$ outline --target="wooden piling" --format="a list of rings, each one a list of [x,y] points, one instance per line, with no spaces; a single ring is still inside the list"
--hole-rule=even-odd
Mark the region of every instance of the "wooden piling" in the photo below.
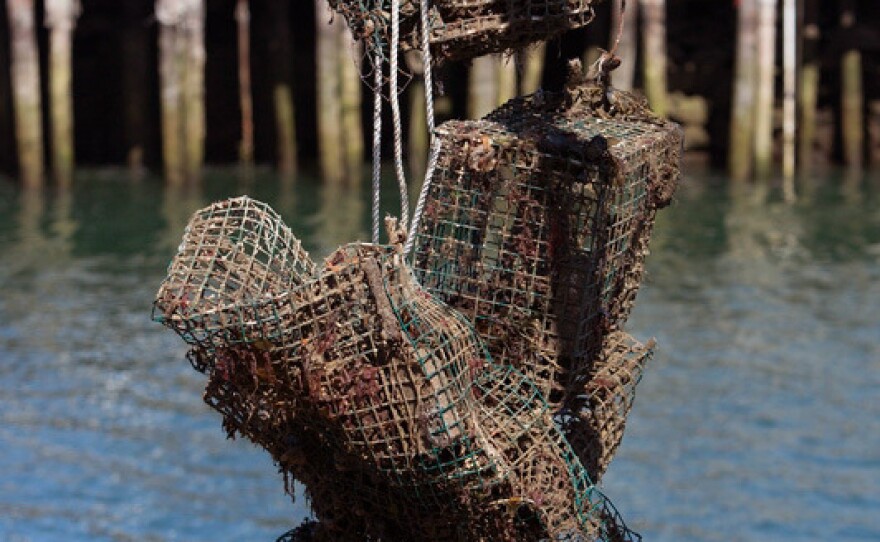
[[[81,8],[78,0],[45,0],[45,23],[50,32],[49,75],[50,146],[53,177],[60,186],[69,186],[72,180],[74,164],[73,123],[73,108],[71,83],[72,63],[72,34]]]
[[[546,56],[546,42],[540,42],[539,44],[533,45],[519,54],[521,55],[523,69],[520,81],[520,92],[523,94],[532,94],[541,88],[542,84],[545,54]]]
[[[795,152],[796,148],[796,114],[797,64],[797,17],[796,0],[784,0],[783,5],[783,174],[787,198],[794,198],[793,187],[791,181],[794,177],[796,160]]]
[[[408,88],[409,104],[409,121],[407,133],[407,155],[411,175],[418,180],[422,178],[426,168],[429,140],[426,105],[424,68],[421,55],[412,51],[405,56],[407,67],[414,77]],[[415,183],[417,189],[419,183]]]
[[[645,91],[651,107],[659,116],[666,116],[668,112],[667,79],[666,70],[667,63],[666,46],[666,7],[665,0],[641,0],[643,19],[643,37],[644,83]]]
[[[148,138],[147,130],[149,110],[148,88],[150,63],[149,59],[150,39],[148,22],[152,17],[152,6],[143,1],[129,1],[122,2],[123,11],[122,52],[125,68],[122,72],[122,90],[124,106],[123,124],[127,164],[135,178],[143,174],[145,163],[145,157]]]
[[[176,184],[197,179],[202,165],[205,133],[204,88],[204,71],[205,59],[204,36],[205,0],[156,0],[156,18],[160,26],[159,34],[160,72],[162,120],[163,154],[166,178],[169,183]]]
[[[205,101],[205,73],[206,53],[204,35],[204,27],[206,15],[206,0],[187,0],[189,5],[184,22],[186,41],[184,52],[185,65],[183,82],[184,130],[186,161],[186,174],[188,179],[194,180],[199,177],[203,163],[206,132]]]
[[[728,155],[728,170],[733,181],[742,181],[748,178],[752,172],[753,152],[752,140],[754,132],[755,109],[756,65],[757,0],[740,0],[738,7],[736,56],[730,130],[730,145]]]
[[[43,153],[39,59],[35,29],[35,0],[7,0],[6,4],[7,8],[11,43],[11,78],[16,140],[21,181],[27,188],[35,188],[43,185]]]
[[[322,178],[328,182],[341,182],[345,176],[345,159],[342,147],[342,114],[340,94],[341,79],[338,49],[341,19],[334,16],[325,0],[315,0],[316,24],[316,68],[318,143],[319,162]]]
[[[364,135],[362,125],[361,113],[362,109],[361,89],[361,48],[360,43],[355,41],[346,25],[339,23],[339,43],[340,91],[342,122],[342,143],[345,159],[346,179],[350,182],[357,182],[360,178],[364,163]]]
[[[407,143],[407,152],[410,171],[413,177],[418,180],[423,176],[426,165],[428,150],[428,137],[426,112],[425,83],[423,78],[416,78],[411,82],[409,90],[409,121]]]
[[[816,120],[820,74],[819,63],[819,51],[820,29],[818,24],[819,8],[819,0],[804,0],[803,6],[802,55],[802,64],[799,79],[800,110],[799,116],[798,157],[799,167],[806,172],[811,166],[816,133]]]
[[[517,96],[517,78],[516,65],[513,58],[508,58],[502,55],[495,56],[497,85],[495,101],[496,105],[500,105]]]
[[[613,0],[612,11],[609,50],[614,50],[616,54],[622,61],[619,67],[614,71],[613,82],[615,87],[624,90],[632,90],[634,81],[637,51],[638,0]]]
[[[239,146],[239,160],[242,165],[248,167],[253,164],[254,150],[253,102],[251,84],[250,49],[250,11],[247,0],[237,0],[234,14],[237,27],[239,98],[241,114],[241,138]]]
[[[757,63],[755,125],[754,144],[755,172],[758,177],[767,177],[772,173],[773,165],[773,138],[774,85],[776,22],[776,14],[777,0],[758,0]]]
[[[279,173],[283,176],[289,176],[297,171],[297,156],[296,117],[292,85],[291,68],[293,60],[291,51],[290,14],[290,2],[286,0],[270,0],[269,5],[269,12],[272,19],[271,30],[273,35],[269,46],[274,58],[272,62],[274,75],[273,88],[273,99],[277,144],[277,165]]]
[[[175,22],[171,20],[164,23],[158,15],[161,6],[170,3],[169,0],[158,0],[157,7],[157,17],[160,21],[159,40],[159,67],[161,91],[160,90],[163,162],[166,181],[172,185],[179,185],[184,181],[182,142],[182,111],[180,82],[178,65],[181,61],[177,56],[177,42],[179,38],[175,29]]]
[[[484,55],[473,60],[470,71],[469,78],[467,112],[468,119],[477,119],[487,114],[495,107],[498,94],[497,83],[496,58],[492,55]]]
[[[864,104],[862,73],[862,61],[861,52],[857,49],[853,48],[844,52],[841,61],[841,130],[844,162],[849,168],[858,169],[862,167],[864,160],[864,120],[863,116]],[[854,28],[856,17],[856,0],[842,0],[840,24],[844,31]]]

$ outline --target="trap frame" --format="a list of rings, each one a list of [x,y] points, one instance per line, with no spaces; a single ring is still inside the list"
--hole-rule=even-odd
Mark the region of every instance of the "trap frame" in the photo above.
[[[422,43],[421,2],[427,2],[426,24],[432,57],[438,64],[447,61],[475,58],[484,54],[507,52],[519,49],[537,41],[550,39],[566,31],[586,26],[595,18],[594,5],[602,0],[399,0],[400,42],[403,49],[419,49]],[[388,45],[392,42],[392,0],[330,0],[331,6],[345,18],[355,37],[364,41],[371,50],[390,51]]]
[[[224,426],[231,437],[240,433],[268,450],[286,476],[303,481],[320,524],[310,532],[319,540],[408,540],[425,536],[439,540],[537,540],[617,540],[621,532],[635,540],[600,492],[554,419],[554,414],[538,388],[520,370],[494,363],[467,319],[422,289],[403,260],[402,246],[346,245],[330,256],[320,268],[312,263],[292,234],[268,208],[245,197],[216,204],[194,215],[155,302],[154,318],[177,332],[192,348],[189,357],[194,367],[209,376],[204,400],[224,416]],[[282,251],[263,250],[276,240]]]
[[[565,92],[537,94],[512,100],[480,121],[450,121],[437,128],[438,152],[424,210],[415,236],[413,266],[421,285],[470,319],[496,362],[521,369],[546,397],[578,455],[595,481],[600,478],[621,438],[636,386],[651,351],[620,331],[631,310],[641,281],[656,211],[669,203],[678,180],[682,134],[679,126],[655,117],[639,97],[590,82],[571,84]]]

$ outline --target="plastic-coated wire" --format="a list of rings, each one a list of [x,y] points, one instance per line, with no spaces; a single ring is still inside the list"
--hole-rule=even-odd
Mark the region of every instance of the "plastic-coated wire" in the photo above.
[[[402,153],[402,135],[399,100],[398,76],[400,24],[399,0],[391,0],[391,23],[392,27],[391,44],[389,53],[390,57],[390,70],[389,91],[391,103],[394,137],[394,155],[395,169],[400,190],[401,206],[400,224],[405,228],[409,225],[409,206],[407,185],[403,166]]]
[[[380,201],[381,179],[381,161],[382,101],[382,67],[381,50],[376,50],[372,56],[374,75],[374,100],[373,123],[372,162],[372,242],[378,245],[380,232]]]

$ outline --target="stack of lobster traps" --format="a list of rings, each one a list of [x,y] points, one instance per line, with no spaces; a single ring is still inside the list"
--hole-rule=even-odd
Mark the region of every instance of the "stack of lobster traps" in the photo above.
[[[246,196],[218,202],[194,214],[154,302],[154,318],[179,334],[190,347],[189,361],[207,377],[205,401],[220,413],[229,436],[244,436],[268,450],[284,475],[288,492],[293,479],[304,485],[315,518],[284,536],[283,540],[352,541],[380,540],[593,541],[638,540],[597,486],[619,444],[653,341],[642,344],[623,331],[642,278],[656,212],[670,202],[678,180],[682,135],[679,127],[652,114],[642,99],[604,84],[599,77],[575,78],[560,93],[545,92],[514,99],[479,121],[450,121],[437,128],[425,204],[412,232],[388,219],[388,244],[356,243],[340,247],[319,265],[271,208]],[[438,0],[430,4],[430,45],[441,60],[518,47],[590,21],[593,9],[589,0],[538,1]],[[390,0],[333,1],[360,38],[379,39],[388,32]],[[398,5],[404,42],[416,47],[422,4],[407,0]],[[412,252],[403,249],[409,232]]]

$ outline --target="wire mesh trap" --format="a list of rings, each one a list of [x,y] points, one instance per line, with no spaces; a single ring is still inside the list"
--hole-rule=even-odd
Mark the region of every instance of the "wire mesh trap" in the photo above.
[[[312,262],[292,233],[268,207],[245,197],[217,203],[194,214],[156,298],[153,318],[175,331],[190,345],[189,362],[208,377],[204,400],[223,415],[223,424],[230,436],[243,435],[268,450],[285,476],[303,482],[319,523],[289,533],[289,540],[625,540],[635,540],[605,497],[598,491],[538,386],[520,370],[494,362],[469,321],[423,289],[404,262],[401,245],[352,244],[341,247],[319,266]],[[391,225],[392,239],[402,238]],[[605,417],[589,421],[597,427]]]
[[[586,26],[595,16],[593,6],[602,0],[435,0],[428,3],[427,23],[431,52],[436,62],[474,58],[486,54],[515,50],[537,41],[550,39],[566,31]],[[392,30],[391,0],[330,0],[331,6],[344,16],[355,37],[364,40],[372,49],[387,50]],[[401,46],[417,50],[420,46],[420,2],[415,0],[402,0],[399,5]]]
[[[512,100],[480,121],[450,121],[438,127],[439,151],[424,211],[415,239],[413,265],[421,285],[471,320],[496,362],[517,367],[535,383],[556,412],[581,410],[585,391],[595,384],[604,362],[615,371],[628,371],[619,401],[626,407],[613,416],[615,429],[594,430],[591,444],[583,435],[570,437],[596,480],[600,476],[618,440],[634,387],[650,351],[634,344],[635,362],[618,352],[625,341],[618,332],[630,312],[640,283],[656,211],[669,203],[677,183],[682,134],[677,126],[653,116],[643,101],[630,94],[591,83],[574,81],[561,94],[541,93]]]

